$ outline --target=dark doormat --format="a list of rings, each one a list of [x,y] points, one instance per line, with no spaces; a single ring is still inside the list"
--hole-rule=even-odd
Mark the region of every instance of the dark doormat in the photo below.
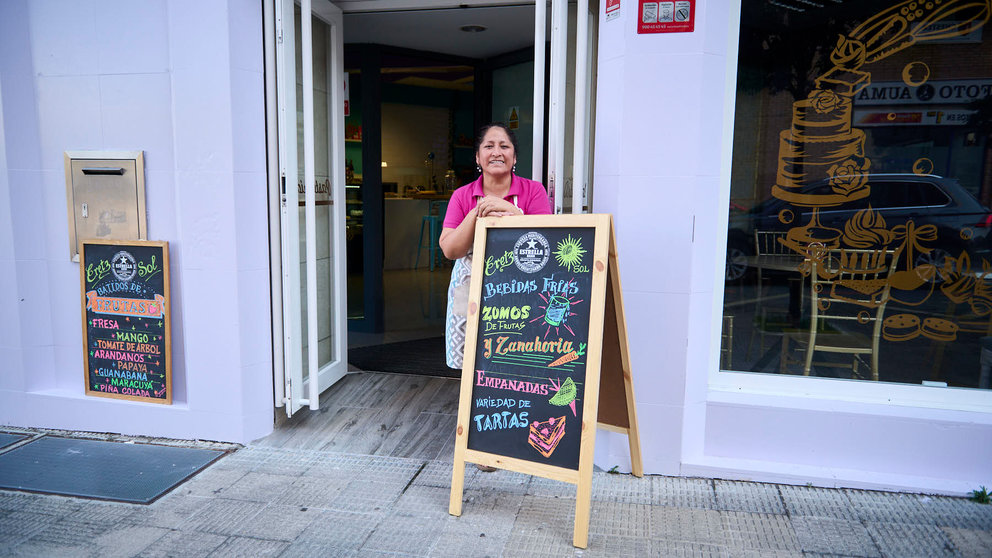
[[[1,449],[10,445],[18,442],[27,438],[27,435],[13,434],[8,433],[0,432],[0,449]]]
[[[348,350],[348,363],[364,371],[385,372],[459,378],[462,371],[449,368],[445,361],[445,342],[443,337],[430,338],[354,348]]]
[[[45,436],[0,455],[0,488],[145,504],[150,503],[224,454],[225,451],[146,444],[126,443]]]

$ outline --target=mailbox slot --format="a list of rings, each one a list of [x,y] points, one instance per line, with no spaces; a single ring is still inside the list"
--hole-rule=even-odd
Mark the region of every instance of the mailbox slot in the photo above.
[[[70,256],[74,262],[79,260],[79,242],[88,239],[113,240],[142,240],[147,238],[144,181],[143,152],[79,151],[66,151],[65,158],[66,186]]]

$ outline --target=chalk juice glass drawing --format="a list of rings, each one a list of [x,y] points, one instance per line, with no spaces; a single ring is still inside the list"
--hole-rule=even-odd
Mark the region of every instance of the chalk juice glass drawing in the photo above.
[[[545,317],[545,321],[549,324],[557,327],[561,325],[568,313],[570,306],[568,299],[555,295],[550,298]]]

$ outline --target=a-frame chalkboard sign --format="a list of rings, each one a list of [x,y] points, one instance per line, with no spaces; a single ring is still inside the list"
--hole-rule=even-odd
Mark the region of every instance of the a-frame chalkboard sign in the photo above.
[[[573,545],[585,549],[588,540],[595,433],[597,427],[628,434],[633,475],[643,476],[612,216],[605,214],[517,216],[477,220],[460,395],[449,511],[453,515],[461,515],[466,461],[577,484]]]

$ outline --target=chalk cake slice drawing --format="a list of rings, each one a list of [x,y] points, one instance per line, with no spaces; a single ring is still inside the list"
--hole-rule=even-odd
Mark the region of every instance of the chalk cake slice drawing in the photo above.
[[[577,416],[575,404],[577,392],[576,384],[569,376],[564,382],[556,381],[549,378],[552,387],[557,390],[556,394],[549,400],[550,404],[557,406],[569,405],[573,412],[573,416]]]
[[[534,422],[530,425],[529,432],[528,443],[546,458],[550,457],[553,453],[565,434],[565,422],[566,416],[562,416],[557,418],[553,417],[544,422]]]

